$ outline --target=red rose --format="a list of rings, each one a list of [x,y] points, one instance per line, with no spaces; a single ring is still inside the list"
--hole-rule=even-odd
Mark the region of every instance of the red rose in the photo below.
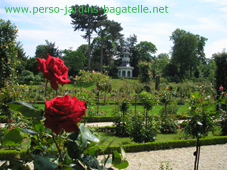
[[[64,61],[60,59],[57,57],[53,57],[48,54],[47,55],[47,59],[43,59],[37,58],[38,63],[37,65],[37,69],[42,72],[43,72],[43,77],[51,81],[51,87],[56,90],[58,89],[58,84],[61,84],[63,87],[63,85],[68,83],[71,82],[67,77],[68,75],[68,68],[64,65]]]
[[[49,101],[45,101],[45,115],[44,115],[46,119],[44,125],[48,128],[49,128],[58,135],[59,134],[61,129],[63,129],[67,132],[74,132],[79,129],[77,123],[81,121],[82,118],[86,111],[85,104],[85,102],[83,101],[78,100],[75,96],[72,98],[68,95],[66,95],[62,97],[56,97]]]

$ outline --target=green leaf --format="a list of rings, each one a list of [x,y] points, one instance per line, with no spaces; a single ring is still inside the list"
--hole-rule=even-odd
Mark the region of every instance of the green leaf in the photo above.
[[[31,143],[31,139],[29,137],[29,139],[21,143],[21,147],[24,149],[26,149],[30,148]]]
[[[39,132],[45,132],[45,126],[41,123],[37,121],[33,121],[33,125],[35,130]]]
[[[111,141],[107,147],[105,147],[99,148],[103,151],[104,151],[117,139],[115,139]]]
[[[80,124],[79,128],[81,133],[83,137],[90,141],[98,143],[100,141],[98,137],[94,136],[88,129],[87,127],[86,127],[82,124]]]
[[[77,142],[72,142],[68,141],[67,144],[67,151],[69,156],[73,159],[79,159],[81,156],[82,152],[76,143]]]
[[[81,159],[85,162],[86,162],[86,164],[90,166],[90,167],[94,169],[98,169],[101,170],[101,166],[100,168],[97,158],[93,156],[87,155]]]
[[[106,163],[108,163],[112,164],[113,161],[112,158],[108,158],[108,161],[107,159]],[[105,158],[101,160],[101,163],[104,164],[105,163],[105,159]]]
[[[122,160],[125,160],[126,156],[126,154],[122,146],[120,145],[121,150]]]
[[[105,138],[98,143],[98,145],[102,145],[108,138],[107,137]]]
[[[80,130],[78,130],[74,132],[69,135],[69,139],[76,140],[78,139],[79,131]]]
[[[19,111],[20,112],[26,117],[37,117],[43,114],[43,110],[40,110],[33,107],[32,105],[25,102],[19,101],[13,101],[13,102],[6,104],[10,107],[9,108],[15,111]]]
[[[121,163],[121,157],[119,153],[117,153],[119,152],[115,150],[114,152],[113,150],[113,159],[112,157],[113,161],[113,164],[114,166]]]
[[[35,168],[37,168],[39,170],[52,170],[57,168],[57,165],[50,162],[45,158],[41,156],[32,154],[32,156],[34,159],[34,164]]]
[[[126,169],[129,165],[128,161],[124,161],[119,164],[114,165],[115,168],[122,169]]]
[[[81,143],[82,141],[81,148],[85,149],[86,147],[87,149],[87,140],[82,134]]]
[[[13,129],[9,131],[6,135],[3,142],[4,145],[10,145],[15,146],[21,143],[24,137],[24,133],[19,131],[18,129]]]
[[[27,129],[24,129],[21,131],[34,135],[36,135],[40,133]]]

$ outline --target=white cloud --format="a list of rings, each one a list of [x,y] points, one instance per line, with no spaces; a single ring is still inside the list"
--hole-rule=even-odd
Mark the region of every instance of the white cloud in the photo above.
[[[220,8],[219,10],[225,12],[227,12],[227,7],[222,7],[224,8]]]
[[[200,2],[213,3],[213,4],[218,6],[227,5],[227,0],[199,0]]]
[[[47,40],[51,42],[55,42],[57,48],[58,46],[60,50],[67,49],[70,47],[75,47],[72,49],[77,50],[75,49],[83,43],[81,42],[86,43],[86,42],[80,35],[81,33],[76,32],[78,33],[71,31],[73,30],[66,30],[68,29],[63,30],[55,31],[57,30],[52,31],[44,30],[35,30],[21,29],[20,31],[19,29],[19,34],[18,41],[22,40],[25,42],[31,42],[30,44],[28,43],[23,43],[23,46],[25,50],[28,54],[33,55],[30,57],[33,57],[37,45],[44,44],[45,44],[45,40]],[[32,50],[32,54],[31,52]]]
[[[222,38],[224,39],[220,39],[213,42],[206,46],[205,49],[206,56],[207,58],[211,58],[212,56],[212,54],[220,52],[224,51],[222,50],[226,48],[227,48],[227,38]]]

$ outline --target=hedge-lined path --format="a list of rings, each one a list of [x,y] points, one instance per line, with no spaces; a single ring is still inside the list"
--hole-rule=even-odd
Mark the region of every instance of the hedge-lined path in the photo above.
[[[94,122],[92,123],[86,123],[86,126],[103,127],[106,126],[112,126],[115,124],[112,122]],[[0,128],[4,128],[6,123],[0,123]],[[185,120],[178,120],[178,123],[181,123]],[[83,123],[83,122],[84,121],[80,122]]]
[[[195,147],[189,147],[185,148],[181,148],[169,149],[162,150],[150,151],[131,153],[126,153],[126,157],[129,162],[129,166],[126,170],[159,170],[162,163],[165,167],[168,163],[170,169],[171,168],[174,170],[193,170],[195,158],[193,154],[196,149]],[[201,146],[199,168],[201,170],[227,170],[227,144],[220,144],[218,145]],[[114,122],[99,122],[97,123],[87,123],[87,126],[112,126]],[[28,165],[34,170],[33,164],[31,163]],[[104,156],[99,156],[100,161]],[[5,124],[0,123],[1,128]]]
[[[159,170],[160,168],[161,163],[163,163],[164,167],[167,165],[174,170],[192,170],[194,169],[194,165],[195,157],[193,154],[196,149],[196,147],[189,147],[185,148],[182,148],[170,149],[151,151],[131,153],[126,153],[126,157],[129,162],[129,166],[126,170]],[[220,144],[218,145],[201,146],[200,154],[199,169],[200,170],[227,170],[227,144]],[[100,160],[104,157],[103,156],[99,156],[99,160]]]
[[[102,127],[105,126],[112,126],[115,124],[112,122],[97,122],[95,123],[86,123],[87,126]],[[181,123],[185,120],[178,120],[178,123]]]

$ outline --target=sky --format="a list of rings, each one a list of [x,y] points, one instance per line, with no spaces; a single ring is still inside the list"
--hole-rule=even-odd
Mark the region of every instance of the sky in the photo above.
[[[71,47],[75,50],[82,44],[87,44],[87,41],[80,36],[85,34],[85,32],[79,31],[74,31],[69,14],[65,14],[65,9],[73,5],[87,5],[85,4],[96,5],[100,7],[107,7],[113,11],[107,13],[108,20],[113,20],[120,23],[123,28],[122,34],[126,38],[134,34],[137,36],[138,43],[141,41],[147,41],[153,43],[156,47],[158,49],[156,55],[162,53],[166,53],[170,54],[173,43],[170,39],[170,37],[177,28],[208,38],[205,47],[205,53],[207,58],[211,58],[213,53],[222,52],[227,46],[227,0],[107,0],[98,0],[100,1],[88,0],[79,1],[71,0],[34,0],[30,1],[26,0],[1,0],[0,5],[0,19],[9,20],[16,25],[19,31],[17,41],[21,42],[26,53],[30,58],[35,56],[36,45],[45,44],[45,40],[51,42],[55,42],[56,46],[61,50],[68,49]],[[29,7],[30,13],[8,13],[4,9],[10,7]],[[152,13],[139,13],[134,10],[135,13],[132,13],[132,7],[137,7],[147,8]],[[53,7],[57,13],[49,13],[51,8],[46,8],[46,12],[40,13],[32,13],[38,8],[42,11],[42,7]],[[117,7],[121,7],[122,11],[125,7],[130,10],[128,12],[119,14],[113,12]],[[154,6],[161,10],[157,13],[153,13]],[[96,37],[96,34],[92,34],[92,37]],[[58,9],[64,9],[62,10],[58,11]]]

